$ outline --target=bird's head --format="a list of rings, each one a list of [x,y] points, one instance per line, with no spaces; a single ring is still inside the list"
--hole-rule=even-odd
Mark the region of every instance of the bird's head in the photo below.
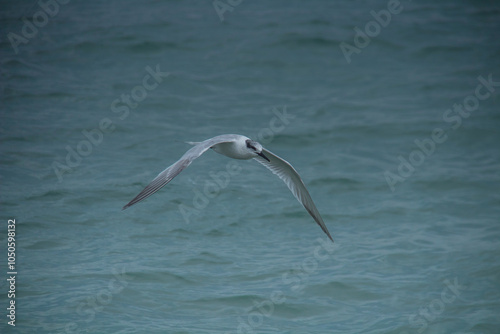
[[[245,141],[247,149],[251,151],[253,153],[260,156],[269,162],[271,161],[262,153],[263,148],[261,144],[253,140],[249,139],[248,139]]]

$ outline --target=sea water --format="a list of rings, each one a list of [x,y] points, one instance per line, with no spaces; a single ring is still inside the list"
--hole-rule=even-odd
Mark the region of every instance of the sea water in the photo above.
[[[500,133],[500,9],[495,1],[142,1],[43,1],[1,2],[1,117],[0,134],[2,234],[0,330],[6,333],[499,333],[500,301]],[[244,134],[260,142],[269,150],[289,161],[298,170],[336,243],[332,244],[279,178],[254,161],[235,161],[209,150],[157,194],[123,212],[121,208],[146,186],[153,178],[191,147],[185,141],[200,141],[224,133]],[[9,297],[8,220],[15,220],[15,296]],[[10,301],[15,301],[15,323],[7,316]]]

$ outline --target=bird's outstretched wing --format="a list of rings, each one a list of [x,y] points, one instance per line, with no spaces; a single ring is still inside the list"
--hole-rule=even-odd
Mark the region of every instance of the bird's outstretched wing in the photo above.
[[[183,170],[190,165],[193,160],[197,158],[211,147],[217,144],[227,142],[231,142],[236,140],[237,136],[233,135],[221,135],[206,140],[199,143],[192,143],[196,145],[189,150],[176,162],[164,170],[133,199],[121,209],[123,210],[147,198],[156,192],[168,183]]]
[[[324,222],[300,176],[290,163],[276,155],[266,149],[262,149],[262,153],[271,160],[269,161],[259,156],[253,158],[269,169],[273,173],[283,180],[295,197],[304,207],[330,239],[333,240]]]

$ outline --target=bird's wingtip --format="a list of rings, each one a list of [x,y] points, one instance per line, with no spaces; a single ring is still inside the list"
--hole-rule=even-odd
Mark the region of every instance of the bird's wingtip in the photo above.
[[[334,241],[329,232],[325,231],[325,232],[328,237],[332,242],[333,244],[334,242]]]

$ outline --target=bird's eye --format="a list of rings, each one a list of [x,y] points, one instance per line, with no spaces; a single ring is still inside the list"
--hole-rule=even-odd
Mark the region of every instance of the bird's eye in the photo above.
[[[252,148],[250,149],[256,150],[256,149],[251,143],[248,139],[246,142],[247,149],[248,148]]]

